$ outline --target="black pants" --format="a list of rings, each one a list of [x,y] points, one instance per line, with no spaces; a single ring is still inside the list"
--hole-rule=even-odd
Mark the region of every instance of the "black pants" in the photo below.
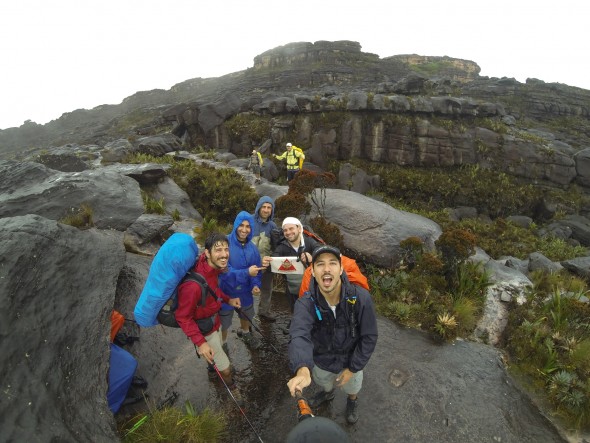
[[[287,169],[287,181],[288,181],[292,180],[297,172],[299,172],[299,169]]]

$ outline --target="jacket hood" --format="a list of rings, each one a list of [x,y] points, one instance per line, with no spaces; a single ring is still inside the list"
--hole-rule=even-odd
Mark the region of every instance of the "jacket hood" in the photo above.
[[[252,241],[253,233],[254,219],[252,215],[246,211],[241,211],[237,216],[234,222],[233,229],[230,235],[235,241],[238,241],[237,233],[237,229],[241,224],[245,220],[249,222],[251,228],[252,228],[247,238],[246,242]]]
[[[274,217],[275,206],[274,201],[271,197],[267,196],[264,196],[259,199],[254,212],[254,216],[257,221],[262,222],[259,213],[261,206],[265,203],[270,203],[272,207],[272,209],[270,217],[269,217],[268,221],[272,221]]]

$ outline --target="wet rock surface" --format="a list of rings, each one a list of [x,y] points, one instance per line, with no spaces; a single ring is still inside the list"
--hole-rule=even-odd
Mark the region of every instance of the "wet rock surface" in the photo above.
[[[380,317],[378,346],[366,369],[363,388],[359,394],[359,421],[353,426],[346,424],[344,415],[346,396],[340,389],[332,402],[313,411],[315,415],[329,418],[344,428],[354,442],[536,442],[561,442],[566,440],[548,419],[544,417],[507,374],[497,349],[490,346],[471,342],[435,343],[428,335],[418,331],[401,327]],[[150,398],[158,402],[174,391],[180,393],[175,405],[181,407],[188,399],[198,410],[207,407],[222,410],[229,422],[228,433],[224,439],[227,443],[260,441],[253,428],[264,442],[284,442],[290,430],[298,424],[296,400],[290,397],[286,385],[290,375],[286,354],[289,338],[285,333],[290,317],[287,301],[282,294],[274,294],[273,311],[278,317],[276,323],[256,322],[264,336],[260,350],[250,351],[235,333],[236,319],[229,337],[229,353],[246,405],[243,410],[252,427],[240,412],[219,380],[208,381],[204,362],[197,359],[194,348],[180,330],[158,327],[142,330],[140,341],[134,344],[131,351],[139,360],[138,373],[148,379]],[[318,389],[313,383],[303,394],[309,399]],[[120,411],[120,416],[131,413],[132,407]],[[277,355],[270,343],[282,353]]]

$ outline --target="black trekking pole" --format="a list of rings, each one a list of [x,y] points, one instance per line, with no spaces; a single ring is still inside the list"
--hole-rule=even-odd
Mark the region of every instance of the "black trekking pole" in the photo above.
[[[297,401],[298,411],[298,421],[300,422],[307,418],[314,417],[313,413],[306,399],[303,395],[301,390],[297,389],[295,392],[295,396]]]
[[[263,336],[272,348],[277,354],[281,354],[280,352],[270,341],[262,332],[258,327],[246,313],[240,308],[234,307],[236,308],[234,308],[240,317],[244,317],[261,336]]]
[[[230,396],[253,431],[261,443],[264,443],[262,439],[250,421],[234,396],[219,370],[214,361],[212,360],[211,365],[215,370]],[[193,345],[195,346],[196,353],[199,359],[201,357],[198,352],[197,345]]]

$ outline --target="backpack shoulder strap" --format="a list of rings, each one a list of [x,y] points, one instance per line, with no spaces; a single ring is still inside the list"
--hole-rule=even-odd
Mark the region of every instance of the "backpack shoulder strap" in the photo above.
[[[357,334],[356,330],[358,326],[358,315],[357,298],[358,300],[357,291],[357,285],[352,284],[348,282],[347,287],[345,290],[345,298],[347,307],[349,310],[349,316],[351,332],[353,338],[355,338]]]
[[[192,281],[198,283],[201,287],[201,298],[200,305],[201,307],[205,305],[207,295],[209,294],[215,298],[217,298],[215,293],[208,284],[204,276],[198,273],[193,270],[189,270],[183,279],[181,283],[188,281]]]

